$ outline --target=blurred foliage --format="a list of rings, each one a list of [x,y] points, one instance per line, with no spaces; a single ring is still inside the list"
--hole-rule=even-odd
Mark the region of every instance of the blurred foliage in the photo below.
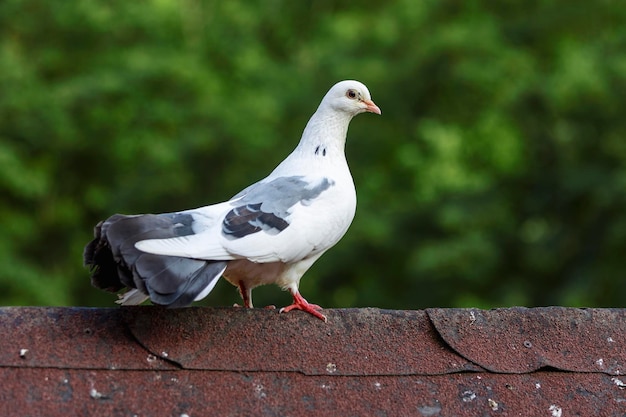
[[[306,298],[328,307],[370,306],[403,308],[529,305],[624,306],[626,282],[622,274],[626,246],[626,6],[614,1],[447,1],[332,2],[155,0],[138,2],[87,0],[82,1],[2,0],[0,7],[0,303],[20,305],[112,305],[114,296],[91,289],[87,272],[82,266],[82,247],[90,240],[93,224],[114,213],[168,212],[222,201],[266,174],[295,147],[303,127],[331,84],[351,77],[367,84],[383,116],[361,115],[352,122],[346,148],[359,196],[358,214],[346,237],[307,273],[300,286]],[[239,300],[235,289],[223,281],[204,303],[226,306]],[[273,286],[255,290],[255,305],[288,303],[289,296]]]

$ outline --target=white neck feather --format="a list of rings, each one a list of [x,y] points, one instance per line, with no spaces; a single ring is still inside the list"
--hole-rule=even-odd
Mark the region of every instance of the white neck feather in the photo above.
[[[321,105],[308,121],[303,133],[300,142],[291,154],[273,171],[272,176],[279,175],[283,172],[288,172],[292,174],[299,171],[307,171],[314,170],[318,167],[328,165],[347,168],[347,163],[345,157],[345,144],[349,124],[353,116],[345,112],[336,110],[327,105]]]

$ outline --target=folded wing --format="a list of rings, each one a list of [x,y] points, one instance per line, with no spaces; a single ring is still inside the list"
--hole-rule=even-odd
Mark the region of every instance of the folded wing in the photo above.
[[[198,233],[166,239],[155,239],[140,241],[135,245],[139,250],[153,254],[186,257],[209,260],[226,260],[246,258],[255,262],[286,262],[310,252],[312,245],[307,238],[309,232],[307,218],[315,212],[314,206],[317,199],[335,183],[325,177],[306,178],[302,176],[294,176],[262,181],[249,187],[230,200],[218,222]]]

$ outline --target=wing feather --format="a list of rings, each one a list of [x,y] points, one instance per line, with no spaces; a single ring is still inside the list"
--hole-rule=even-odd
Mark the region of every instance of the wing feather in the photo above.
[[[213,207],[210,226],[196,234],[166,239],[154,239],[137,242],[135,246],[141,251],[159,255],[177,256],[208,260],[228,260],[245,258],[255,262],[288,262],[295,259],[300,259],[321,248],[326,237],[327,224],[320,223],[327,211],[333,209],[333,205],[328,204],[325,191],[333,186],[334,182],[325,177],[280,177],[268,182],[259,182],[238,195],[226,205],[220,205],[221,215]],[[194,213],[194,220],[198,218],[197,213],[204,209],[197,209]]]

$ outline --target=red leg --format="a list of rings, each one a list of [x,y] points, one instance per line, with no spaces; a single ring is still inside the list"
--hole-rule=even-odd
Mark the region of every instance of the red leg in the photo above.
[[[238,284],[239,284],[239,289],[244,305],[244,307],[248,308],[252,308],[251,291],[247,289],[243,281],[241,279]]]
[[[238,283],[239,292],[244,304],[245,309],[246,308],[253,308],[252,302],[251,291],[251,290],[247,288],[242,280],[241,279]],[[263,308],[267,309],[273,309],[277,308],[273,305],[269,305]],[[234,307],[242,307],[239,305],[234,303]]]
[[[290,290],[294,300],[293,304],[282,308],[279,312],[281,313],[290,311],[296,309],[304,311],[326,322],[327,322],[327,318],[318,310],[323,310],[320,306],[313,304],[308,303],[300,294],[297,290]]]

